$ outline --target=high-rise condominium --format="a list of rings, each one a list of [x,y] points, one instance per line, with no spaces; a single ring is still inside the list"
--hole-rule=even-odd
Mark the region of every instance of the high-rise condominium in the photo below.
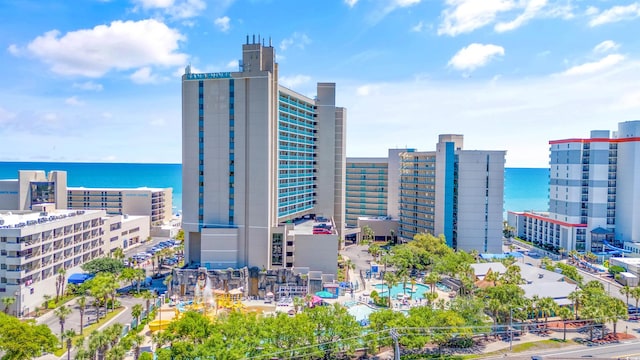
[[[275,50],[270,44],[266,46],[259,39],[248,40],[242,47],[242,58],[238,72],[214,73],[192,73],[188,66],[182,79],[183,145],[183,226],[186,238],[185,250],[188,262],[211,268],[236,268],[246,266],[263,268],[305,266],[295,259],[302,245],[296,247],[293,226],[301,219],[314,216],[332,220],[333,236],[318,237],[313,246],[327,242],[336,243],[344,228],[345,128],[346,110],[335,105],[335,83],[318,83],[316,98],[305,96],[279,85]],[[325,249],[336,249],[333,243]]]

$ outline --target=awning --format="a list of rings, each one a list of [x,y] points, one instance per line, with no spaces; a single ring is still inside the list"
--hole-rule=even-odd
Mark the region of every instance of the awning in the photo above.
[[[81,284],[90,279],[94,277],[94,275],[90,274],[79,273],[75,273],[71,275],[70,275],[67,281],[67,283],[72,284]]]

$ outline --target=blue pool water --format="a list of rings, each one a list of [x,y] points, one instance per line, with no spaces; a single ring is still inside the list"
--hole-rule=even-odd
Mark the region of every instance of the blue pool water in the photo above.
[[[405,294],[413,299],[422,299],[424,298],[423,294],[430,291],[430,287],[428,285],[420,284],[411,285],[410,283],[406,284],[406,290],[404,284],[400,283],[392,287],[390,292],[392,299],[396,299],[399,294]],[[379,295],[384,297],[388,296],[388,289],[387,285],[379,284],[375,286],[377,292],[378,290]]]
[[[356,321],[362,324],[363,324],[363,321],[368,321],[370,314],[371,314],[376,311],[376,310],[366,305],[360,304],[356,304],[358,305],[353,305],[347,308],[348,313],[354,317]]]
[[[436,282],[436,287],[441,291],[446,292],[450,292],[451,290],[452,289],[443,284],[438,282],[437,284]]]

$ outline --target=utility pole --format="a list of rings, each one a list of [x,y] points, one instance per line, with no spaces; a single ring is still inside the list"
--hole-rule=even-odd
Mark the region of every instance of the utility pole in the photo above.
[[[513,315],[512,308],[510,308],[510,321],[509,330],[510,336],[509,351],[512,351],[513,333]]]
[[[399,339],[399,335],[395,329],[391,329],[390,331],[390,335],[392,338],[394,342],[394,360],[400,360],[400,352],[398,340]]]

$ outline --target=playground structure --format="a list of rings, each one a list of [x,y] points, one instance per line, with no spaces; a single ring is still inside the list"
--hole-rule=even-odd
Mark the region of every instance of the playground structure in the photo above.
[[[149,324],[150,331],[155,332],[161,330],[165,330],[171,322],[181,318],[184,312],[191,311],[199,312],[212,319],[219,315],[222,312],[240,311],[244,313],[251,312],[263,313],[275,310],[275,306],[258,304],[252,305],[246,305],[242,303],[243,293],[242,288],[228,290],[218,289],[211,289],[211,285],[210,281],[204,272],[198,275],[194,290],[194,297],[192,301],[182,301],[176,304],[173,316],[164,317],[160,315],[160,319],[153,320]],[[163,308],[159,308],[159,315],[162,314]]]

